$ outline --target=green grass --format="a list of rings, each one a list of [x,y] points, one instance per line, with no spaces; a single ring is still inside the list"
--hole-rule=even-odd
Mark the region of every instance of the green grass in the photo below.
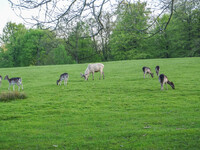
[[[100,74],[96,72],[94,82],[91,75],[87,81],[80,77],[80,73],[85,71],[87,64],[29,67],[0,69],[0,73],[3,77],[7,74],[11,77],[22,77],[24,87],[24,91],[28,99],[9,101],[11,102],[0,102],[0,149],[11,150],[61,149],[88,149],[157,149],[161,150],[166,149],[178,149],[182,150],[195,149],[200,149],[200,64],[200,58],[179,58],[177,59],[162,59],[140,60],[109,62],[104,63],[105,80],[98,80]],[[162,73],[166,74],[171,82],[172,80],[175,85],[175,91],[169,85],[167,90],[161,91],[157,75],[153,78],[143,78],[142,66],[147,66],[151,68],[155,75],[155,65],[160,65]],[[67,87],[55,85],[60,74],[65,72],[69,72],[69,78]],[[8,85],[8,81],[3,80],[0,90],[2,92],[7,91]]]

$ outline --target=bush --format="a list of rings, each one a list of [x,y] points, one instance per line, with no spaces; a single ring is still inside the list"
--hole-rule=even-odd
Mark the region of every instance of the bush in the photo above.
[[[9,101],[17,99],[23,99],[27,98],[26,94],[24,92],[20,93],[20,92],[15,91],[13,92],[2,92],[0,96],[0,101],[6,102]]]

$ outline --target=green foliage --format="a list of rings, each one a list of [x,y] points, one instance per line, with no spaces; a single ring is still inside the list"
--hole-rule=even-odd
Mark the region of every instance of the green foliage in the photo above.
[[[94,149],[150,149],[159,150],[178,149],[182,150],[195,149],[200,149],[200,116],[200,100],[200,80],[199,76],[200,58],[178,58],[174,59],[156,59],[104,62],[104,66],[105,80],[99,80],[99,73],[95,73],[93,81],[90,75],[88,82],[80,77],[80,72],[84,71],[88,64],[82,64],[47,66],[37,66],[14,68],[0,68],[1,76],[8,74],[13,76],[19,76],[23,78],[24,91],[29,96],[23,100],[11,101],[7,103],[1,103],[0,116],[0,149],[6,150],[11,149],[79,149],[83,150]],[[168,85],[169,89],[161,91],[158,77],[150,78],[143,78],[142,66],[149,66],[155,74],[154,68],[157,64],[161,67],[161,72],[167,75],[170,81],[173,81],[176,89],[172,90]],[[62,72],[68,72],[70,77],[67,86],[57,86],[56,81]],[[8,86],[8,82],[3,80],[0,91],[7,91]]]
[[[200,27],[199,29],[200,24],[200,20],[199,16],[200,12],[199,5],[192,3],[189,1],[183,1],[179,0],[176,5],[176,9],[172,18],[166,30],[161,32],[150,39],[147,40],[147,45],[146,49],[153,55],[153,57],[167,58],[172,57],[189,57],[200,56],[200,48],[199,44],[200,38]],[[168,21],[169,15],[165,14],[158,20],[157,25],[153,30],[154,32],[164,27],[162,26]]]
[[[0,62],[0,66],[3,67],[15,67],[19,66],[40,65],[55,64],[74,63],[70,55],[67,54],[63,40],[56,38],[56,35],[48,30],[34,29],[27,29],[23,26],[21,24],[17,25],[13,23],[9,23],[4,29],[4,33],[1,37],[3,42],[3,46],[1,49],[0,58],[2,61]]]
[[[60,44],[59,46],[52,51],[51,51],[50,55],[51,55],[53,56],[47,58],[51,58],[50,59],[48,64],[68,64],[75,63],[75,62],[72,58],[72,57],[68,55],[64,45],[62,44]]]
[[[111,52],[114,60],[124,60],[138,58],[145,58],[147,54],[143,51],[142,50],[143,44],[143,40],[142,40],[145,36],[144,32],[139,31],[147,27],[148,23],[147,25],[148,16],[150,12],[146,9],[146,3],[142,3],[138,2],[137,3],[120,5],[118,12],[117,11],[118,15],[117,24],[112,34],[110,42]]]
[[[68,41],[67,48],[68,51],[72,56],[77,63],[92,62],[100,61],[101,59],[101,58],[98,54],[94,49],[94,45],[92,40],[89,36],[88,31],[89,33],[88,27],[84,22],[80,22],[78,23],[77,23],[73,30],[70,34],[67,40]],[[82,37],[85,36],[85,38]]]
[[[0,41],[1,45],[0,50],[0,67],[13,67],[37,65],[43,65],[66,64],[77,63],[96,62],[114,60],[128,60],[135,59],[158,58],[189,57],[200,57],[200,6],[197,1],[189,0],[185,1],[181,0],[174,1],[173,15],[165,31],[165,27],[170,15],[167,13],[162,14],[158,19],[157,17],[154,25],[149,25],[153,18],[150,18],[151,12],[147,7],[147,3],[138,1],[139,2],[127,3],[124,0],[119,6],[115,13],[116,21],[111,20],[113,14],[101,13],[100,18],[104,26],[104,29],[100,31],[98,37],[89,37],[90,33],[96,30],[95,28],[89,28],[88,21],[92,24],[92,20],[90,17],[88,20],[77,22],[72,22],[71,27],[66,33],[65,38],[58,37],[55,32],[52,32],[48,30],[42,30],[41,25],[36,29],[26,29],[24,25],[8,22],[3,30],[3,33],[0,37]]]

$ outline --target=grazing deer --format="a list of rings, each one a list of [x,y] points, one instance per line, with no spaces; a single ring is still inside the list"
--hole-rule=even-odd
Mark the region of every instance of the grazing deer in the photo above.
[[[146,67],[143,67],[142,69],[144,73],[144,77],[145,79],[145,74],[150,74],[153,79],[153,72],[152,74],[150,68]]]
[[[103,79],[104,79],[104,72],[103,72],[104,66],[102,63],[96,63],[94,64],[89,64],[87,68],[88,69],[86,69],[84,74],[80,73],[81,77],[84,77],[85,80],[88,80],[89,74],[92,73],[93,77],[93,81],[94,79],[94,72],[100,72],[100,78],[99,78],[100,80],[103,73]]]
[[[69,77],[68,73],[64,73],[62,74],[61,74],[59,79],[57,81],[57,85],[61,85],[61,84],[64,79],[64,86],[66,84],[67,86],[67,82],[69,78]]]
[[[159,75],[160,67],[158,66],[156,66],[155,69],[157,76]]]
[[[15,90],[15,86],[14,88],[15,84],[18,86],[18,91],[20,91],[20,85],[22,87],[22,91],[23,89],[22,79],[19,77],[17,77],[9,79],[8,75],[6,75],[4,79],[4,80],[8,80],[9,84],[8,90],[10,90],[10,86],[13,85],[13,92]]]
[[[166,84],[166,87],[168,91],[167,84],[168,84],[173,88],[171,89],[175,89],[175,87],[174,83],[169,81],[167,77],[167,76],[164,75],[164,74],[160,74],[162,75],[159,75],[159,81],[161,85],[161,90],[163,90],[163,84]]]

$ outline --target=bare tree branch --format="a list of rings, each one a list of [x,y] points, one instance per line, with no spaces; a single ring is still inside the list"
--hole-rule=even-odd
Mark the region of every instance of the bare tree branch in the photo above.
[[[85,20],[92,17],[95,21],[90,25],[96,28],[91,34],[90,36],[95,36],[99,34],[104,28],[102,21],[101,15],[103,11],[109,11],[111,12],[116,10],[118,6],[125,3],[129,4],[136,1],[130,0],[64,0],[66,1],[60,0],[16,0],[18,1],[12,0],[8,0],[16,14],[23,19],[26,23],[30,23],[34,26],[40,26],[47,29],[56,30],[63,28],[67,28],[72,25],[69,23]],[[160,16],[171,6],[170,12],[170,16],[163,30],[165,30],[170,22],[173,14],[174,0],[160,0],[159,3],[155,7],[156,10],[161,9],[160,13],[157,13],[153,18],[148,27],[141,29],[134,29],[140,32],[146,32],[153,27]],[[149,1],[149,3],[153,3],[153,1]]]
[[[171,11],[170,16],[165,26],[164,30],[166,30],[167,27],[171,19],[173,14],[173,11],[174,7],[173,9],[174,4],[174,0],[172,0],[171,3]]]

